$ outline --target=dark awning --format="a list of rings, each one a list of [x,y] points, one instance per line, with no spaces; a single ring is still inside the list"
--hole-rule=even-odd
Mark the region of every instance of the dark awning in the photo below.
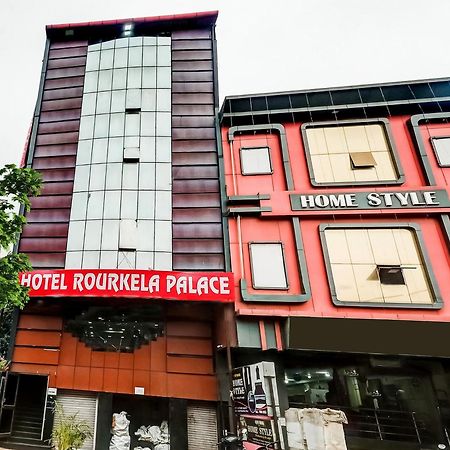
[[[361,319],[320,318],[292,317],[288,319],[286,349],[293,349],[366,353],[444,357],[450,357],[450,323],[417,321]]]

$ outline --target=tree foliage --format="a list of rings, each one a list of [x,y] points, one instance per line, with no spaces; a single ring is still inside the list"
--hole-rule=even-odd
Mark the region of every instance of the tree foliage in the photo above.
[[[27,255],[13,253],[11,247],[16,241],[26,221],[23,213],[30,210],[30,198],[39,194],[41,183],[41,178],[38,172],[28,168],[17,168],[13,163],[0,169],[0,249],[4,255],[0,260],[0,309],[7,309],[15,306],[23,307],[28,299],[28,289],[19,285],[18,278],[18,273],[23,271],[32,270]],[[16,210],[20,204],[20,211]]]

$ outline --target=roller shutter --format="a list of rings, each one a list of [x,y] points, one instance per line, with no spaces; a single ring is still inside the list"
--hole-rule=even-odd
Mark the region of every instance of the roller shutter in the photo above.
[[[211,403],[196,402],[188,403],[187,412],[188,447],[188,450],[217,450],[218,435],[217,428],[216,405]]]
[[[86,421],[87,424],[91,427],[94,437],[86,440],[83,446],[78,450],[93,450],[95,442],[96,415],[97,411],[97,395],[92,393],[84,392],[70,391],[58,390],[56,401],[63,406],[65,414],[73,414],[77,413],[77,417]],[[55,425],[57,422],[57,417],[55,417]]]

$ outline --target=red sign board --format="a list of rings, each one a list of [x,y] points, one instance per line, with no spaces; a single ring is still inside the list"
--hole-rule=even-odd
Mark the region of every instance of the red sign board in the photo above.
[[[20,284],[30,288],[29,293],[30,297],[113,297],[152,298],[176,300],[234,302],[234,285],[232,273],[216,272],[181,272],[138,270],[94,270],[45,270],[19,273]]]

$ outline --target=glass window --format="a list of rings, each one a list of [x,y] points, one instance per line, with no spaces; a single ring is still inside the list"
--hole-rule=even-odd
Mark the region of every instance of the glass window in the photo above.
[[[139,89],[128,89],[126,92],[126,106],[124,106],[128,109],[129,108],[135,109],[136,108],[141,108],[141,90]]]
[[[93,137],[94,127],[94,117],[96,116],[82,116],[80,120],[79,136],[79,140],[90,139]]]
[[[156,46],[144,46],[143,51],[143,65],[145,66],[156,67]]]
[[[91,166],[91,171],[89,185],[89,191],[98,190],[105,190],[105,182],[106,164],[95,164]]]
[[[156,67],[145,67],[143,68],[142,81],[142,88],[156,88]],[[166,86],[169,87],[170,89],[170,86]]]
[[[137,46],[135,47],[130,47],[129,49],[128,62],[128,66],[131,67],[138,67],[142,66],[142,50],[143,52],[142,46]]]
[[[171,136],[171,113],[167,112],[157,112],[156,117],[156,136]]]
[[[327,124],[322,126],[318,124],[307,125],[303,130],[303,134],[308,155],[311,176],[314,182],[318,184],[336,183],[347,184],[345,183],[397,182],[399,178],[399,173],[388,136],[385,123],[376,123],[340,125]]]
[[[118,255],[118,268],[121,269],[134,269],[136,264],[136,251],[132,250],[132,251],[119,250]]]
[[[156,192],[147,190],[143,191],[139,191],[138,215],[138,219],[154,219],[155,193]]]
[[[432,138],[432,142],[439,165],[445,167],[450,167],[450,137],[443,137],[441,138]]]
[[[171,47],[169,46],[158,46],[157,49],[157,62],[158,66],[170,66],[171,64]]]
[[[113,250],[117,251],[119,247],[119,228],[120,220],[104,220],[103,223],[101,250],[109,250],[113,251]]]
[[[98,91],[111,90],[112,84],[112,70],[102,70],[99,72],[98,85]],[[94,73],[96,72],[91,72]]]
[[[154,226],[155,222],[152,220],[138,220],[138,226],[137,230],[138,234],[138,249],[141,251],[154,251]],[[141,192],[139,198],[141,199]]]
[[[119,137],[124,135],[124,131],[125,113],[115,113],[110,115],[110,137],[114,137],[115,136]]]
[[[137,216],[137,191],[130,191],[125,190],[122,191],[121,212],[121,219],[131,219],[136,220]]]
[[[101,70],[106,69],[111,69],[113,65],[113,61],[114,51],[113,49],[104,50],[102,49],[100,53],[101,53],[100,60],[100,68]]]
[[[121,191],[119,190],[109,190],[105,192],[104,207],[103,219],[119,219],[120,215],[120,211]],[[108,172],[109,174],[109,167]]]
[[[108,113],[110,112],[111,98],[111,92],[109,91],[104,91],[106,92],[101,92],[98,94],[97,101],[96,114]]]
[[[171,68],[169,67],[157,67],[157,87],[160,88],[171,88]]]
[[[124,140],[122,137],[113,137],[115,138],[110,138],[108,144],[107,161],[110,162],[120,162],[123,160],[123,156]]]
[[[270,155],[270,151],[269,147],[256,147],[252,148],[240,148],[241,167],[242,175],[247,175],[272,174],[272,168]]]
[[[86,67],[86,72],[90,71],[99,70],[100,53],[99,51],[89,51],[87,56]]]
[[[102,221],[100,220],[91,220],[86,222],[84,250],[99,250],[100,248]]]
[[[157,94],[157,104],[156,109],[159,111],[171,111],[171,90],[169,89],[158,89]]]
[[[131,112],[127,112],[125,115],[125,136],[138,136],[140,133],[140,112],[135,112],[134,110]]]
[[[153,112],[143,112],[141,115],[141,136],[155,136],[156,130],[155,122],[156,120],[156,114]]]
[[[420,248],[414,230],[407,228],[369,228],[365,229],[353,228],[337,228],[331,227],[325,229],[324,234],[336,299],[343,302],[420,304],[433,304],[433,298],[426,266],[423,260]]]
[[[278,242],[262,242],[260,243],[249,243],[249,250],[253,285],[254,289],[288,289],[288,284],[282,244]]]
[[[125,147],[123,151],[123,158],[124,162],[135,162],[139,161],[139,147]]]
[[[154,222],[155,244],[155,251],[166,252],[172,252],[172,225],[171,221],[158,221],[158,220]]]
[[[82,106],[82,111],[81,113],[83,116],[96,114],[95,113],[96,102],[97,94],[94,92],[90,93],[86,93],[83,95]]]
[[[123,168],[122,189],[137,189],[138,185],[138,163],[127,162],[123,164]]]
[[[155,219],[164,220],[172,220],[172,197],[170,191],[156,191],[155,214]]]
[[[68,237],[67,250],[69,252],[82,250],[83,246],[85,230],[85,220],[79,221],[71,221],[69,225]]]
[[[135,250],[137,246],[137,224],[136,220],[120,220],[119,243],[119,249],[124,250]]]
[[[94,137],[97,138],[104,137],[104,138],[108,137],[109,119],[109,114],[103,114],[94,116],[95,118],[95,126]]]
[[[125,89],[126,87],[127,74],[127,70],[128,69],[124,68],[113,69],[113,82],[112,87],[114,90],[119,89]]]
[[[117,48],[115,49],[114,60],[114,68],[123,68],[127,67],[128,55],[128,47],[124,47],[122,48]]]
[[[103,211],[104,191],[95,191],[89,193],[87,211],[87,219],[101,219],[103,215]]]
[[[127,88],[141,88],[141,68],[130,68],[128,69],[127,82]]]
[[[171,190],[172,186],[172,167],[170,163],[156,163],[156,190]]]

